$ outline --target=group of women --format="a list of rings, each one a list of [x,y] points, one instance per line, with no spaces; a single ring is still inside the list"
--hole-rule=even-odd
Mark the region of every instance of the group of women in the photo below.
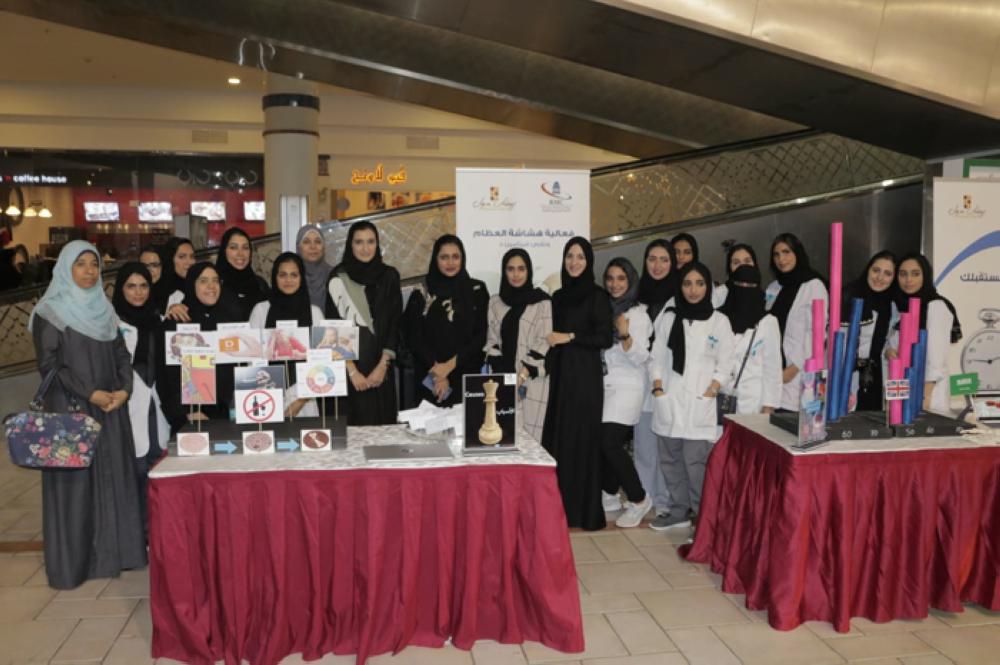
[[[412,393],[442,406],[462,401],[461,376],[487,370],[517,375],[519,425],[553,455],[569,526],[603,529],[606,511],[622,509],[617,525],[635,527],[653,509],[652,529],[686,526],[698,509],[707,456],[719,434],[717,407],[719,393],[733,394],[739,414],[796,408],[800,370],[811,351],[810,301],[828,297],[824,279],[813,270],[799,240],[783,233],[771,244],[770,267],[776,278],[766,289],[753,248],[739,243],[727,249],[725,283],[715,285],[691,235],[655,240],[646,247],[641,273],[624,257],[609,261],[600,286],[595,279],[593,250],[586,238],[572,238],[564,247],[560,288],[551,295],[534,286],[531,256],[517,248],[503,255],[499,292],[491,296],[484,283],[469,276],[462,240],[450,234],[435,242],[425,279],[412,291],[404,311],[399,272],[384,263],[376,227],[364,221],[350,227],[340,263],[329,265],[320,228],[310,225],[299,230],[296,249],[274,259],[270,286],[253,271],[250,237],[235,227],[225,233],[214,262],[197,261],[191,241],[177,237],[120,268],[110,301],[104,296],[99,253],[89,242],[73,241],[62,250],[50,285],[29,321],[42,374],[54,368],[59,380],[46,397],[48,409],[61,410],[75,403],[104,425],[93,464],[84,472],[43,471],[45,562],[50,586],[62,589],[144,565],[145,481],[148,466],[162,455],[166,441],[192,418],[228,418],[233,376],[218,372],[218,404],[194,413],[180,405],[180,369],[166,364],[164,333],[182,323],[198,323],[203,331],[231,321],[267,328],[284,319],[315,326],[322,319],[348,319],[360,328],[358,358],[348,362],[348,422],[354,425],[391,424],[397,420],[397,352],[404,349],[414,366]],[[945,398],[947,346],[953,334],[954,309],[934,291],[926,258],[881,252],[847,291],[864,300],[864,322],[854,386],[859,408],[881,408],[882,359],[893,356],[898,312],[909,295],[922,300],[921,326],[929,332],[928,399],[938,409]],[[287,405],[293,415],[308,405],[292,398]],[[634,441],[634,461],[625,449]]]

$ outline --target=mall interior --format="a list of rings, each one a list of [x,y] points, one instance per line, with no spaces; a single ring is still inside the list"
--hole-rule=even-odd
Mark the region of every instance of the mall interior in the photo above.
[[[583,170],[590,173],[590,232],[597,276],[616,255],[640,265],[647,242],[684,231],[697,237],[703,264],[725,276],[726,250],[735,242],[751,243],[762,258],[778,232],[793,232],[803,241],[813,267],[831,264],[830,223],[844,224],[843,274],[858,275],[878,250],[933,255],[935,179],[1000,179],[1000,2],[993,0],[704,0],[324,0],[274,1],[0,0],[0,229],[6,261],[28,258],[0,284],[0,413],[21,412],[40,381],[28,318],[49,283],[60,250],[71,240],[91,241],[103,256],[106,290],[114,283],[117,267],[175,236],[191,238],[199,257],[214,257],[224,230],[236,226],[252,237],[254,271],[268,279],[288,224],[319,223],[329,256],[341,257],[350,224],[364,219],[376,224],[385,261],[398,268],[404,289],[422,281],[436,237],[456,230],[456,168]],[[842,626],[816,619],[782,627],[711,563],[688,561],[677,552],[691,534],[612,528],[569,532],[585,649],[565,653],[533,639],[413,640],[370,654],[369,664],[444,665],[702,665],[847,663],[925,665],[1000,662],[1000,583],[994,581],[992,602],[931,609],[920,617],[874,622],[858,611]],[[154,644],[166,638],[151,597],[163,579],[153,565],[65,590],[49,588],[44,567],[41,475],[13,465],[4,452],[0,464],[0,663],[208,663],[170,658]],[[219,663],[359,663],[352,651],[268,654],[233,648],[213,645]]]

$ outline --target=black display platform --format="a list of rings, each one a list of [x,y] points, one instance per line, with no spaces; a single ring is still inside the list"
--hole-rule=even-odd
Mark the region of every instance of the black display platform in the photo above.
[[[896,425],[892,426],[895,431],[895,436],[903,438],[920,437],[951,436],[958,436],[965,430],[974,429],[974,425],[958,419],[924,411],[920,413],[911,425]]]
[[[918,437],[953,436],[959,435],[964,430],[975,427],[961,420],[933,413],[921,412],[912,425],[902,425],[886,426],[885,412],[864,411],[851,413],[834,422],[826,422],[827,440],[880,439]],[[770,423],[792,434],[798,435],[798,412],[775,412],[770,415]]]
[[[331,434],[331,448],[337,450],[346,448],[346,415],[339,418],[328,416],[325,421],[325,428],[320,417],[298,418],[277,423],[267,423],[262,426],[246,424],[237,424],[230,421],[216,420],[202,421],[200,431],[208,433],[209,437],[211,454],[234,454],[242,451],[243,433],[261,430],[275,432],[276,453],[300,451],[302,446],[300,439],[302,429],[329,429]],[[180,429],[180,434],[199,432],[196,423],[189,423]],[[169,444],[169,455],[176,455],[176,440],[171,440]],[[294,447],[285,442],[294,442]]]

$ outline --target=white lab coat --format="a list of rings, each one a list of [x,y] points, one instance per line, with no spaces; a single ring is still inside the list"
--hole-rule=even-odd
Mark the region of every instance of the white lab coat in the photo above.
[[[934,383],[930,401],[929,410],[944,415],[951,415],[950,404],[950,380],[949,358],[951,339],[951,329],[953,325],[953,316],[943,300],[934,300],[927,304],[927,315],[926,319],[927,339],[926,367],[923,381]],[[892,309],[891,329],[886,344],[887,348],[898,350],[899,344],[899,331],[897,326],[900,316],[894,302]],[[888,380],[888,372],[883,376]]]
[[[714,312],[706,321],[685,321],[683,327],[685,338],[685,368],[681,375],[672,370],[672,354],[667,343],[676,312],[668,312],[661,317],[655,331],[655,338],[649,365],[649,378],[651,383],[660,380],[665,393],[653,399],[652,429],[655,433],[665,437],[715,441],[718,437],[716,398],[703,397],[713,380],[723,385],[729,375],[732,363],[734,338],[728,318],[720,312]]]
[[[883,381],[888,377],[888,367],[884,353],[875,358],[871,357],[874,333],[878,320],[878,312],[872,312],[872,318],[867,321],[862,321],[859,330],[857,360],[868,360],[881,363]],[[848,411],[855,411],[857,407],[857,396],[860,385],[860,379],[858,370],[853,368],[852,373],[850,392],[848,398]],[[846,341],[849,330],[849,323],[842,323],[841,328]],[[885,348],[888,348],[891,332],[886,337]]]
[[[728,287],[725,282],[713,287],[712,296],[712,303],[714,308],[718,309],[724,304],[728,294]]]
[[[736,388],[737,400],[737,414],[759,414],[763,407],[779,408],[782,388],[781,338],[777,318],[768,314],[759,321],[754,335],[754,328],[749,328],[742,333],[734,334],[734,342],[729,376],[723,386],[723,392],[731,394],[745,356],[746,363]],[[747,354],[751,338],[754,344]]]
[[[794,379],[783,385],[781,407],[793,411],[798,411],[801,391],[801,375],[804,369],[805,361],[812,356],[812,300],[817,299],[823,300],[823,330],[826,330],[828,295],[827,289],[819,278],[815,278],[802,284],[799,288],[787,318],[782,345],[787,366],[794,365],[799,368],[799,372]],[[775,279],[768,287],[765,293],[765,307],[769,311],[782,287]]]
[[[604,377],[604,400],[602,422],[611,422],[631,426],[639,422],[646,393],[644,389],[647,372],[646,365],[649,355],[649,341],[652,334],[652,324],[646,311],[646,305],[638,304],[628,310],[624,315],[629,321],[629,333],[632,345],[628,351],[623,350],[621,341],[617,341],[602,354],[608,372]]]
[[[135,450],[135,454],[137,458],[145,457],[150,450],[149,427],[149,410],[151,401],[156,406],[155,411],[157,426],[157,431],[160,447],[165,450],[170,436],[170,427],[163,413],[158,394],[143,382],[140,376],[133,370],[133,390],[127,403],[129,416],[132,428]],[[133,359],[138,339],[138,333],[135,327],[123,321],[119,321],[119,328],[123,336],[126,347]]]
[[[265,300],[256,304],[252,310],[249,319],[250,328],[264,329],[270,306],[270,301]],[[310,399],[298,413],[298,417],[316,417],[320,416],[317,404],[315,399]],[[284,389],[284,402],[286,406],[298,399],[296,383]],[[311,305],[312,326],[320,326],[324,318],[323,313],[317,306]]]
[[[651,353],[646,362],[646,371],[644,379],[644,386],[643,388],[645,397],[642,409],[643,413],[651,413],[653,410],[652,384],[649,378],[650,373],[649,364],[653,361]],[[667,309],[675,306],[675,299],[671,297],[657,313],[655,317],[650,317],[652,320],[652,329],[654,333],[653,337],[655,338],[655,332],[658,328],[662,319],[665,315]]]

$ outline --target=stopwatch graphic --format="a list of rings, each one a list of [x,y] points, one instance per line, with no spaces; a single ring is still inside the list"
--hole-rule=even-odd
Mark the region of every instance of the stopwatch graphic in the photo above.
[[[992,308],[985,308],[979,311],[979,318],[986,326],[973,334],[963,348],[961,356],[961,366],[964,373],[978,373],[980,391],[991,391],[1000,390],[1000,329],[996,325],[1000,320],[1000,309]]]

